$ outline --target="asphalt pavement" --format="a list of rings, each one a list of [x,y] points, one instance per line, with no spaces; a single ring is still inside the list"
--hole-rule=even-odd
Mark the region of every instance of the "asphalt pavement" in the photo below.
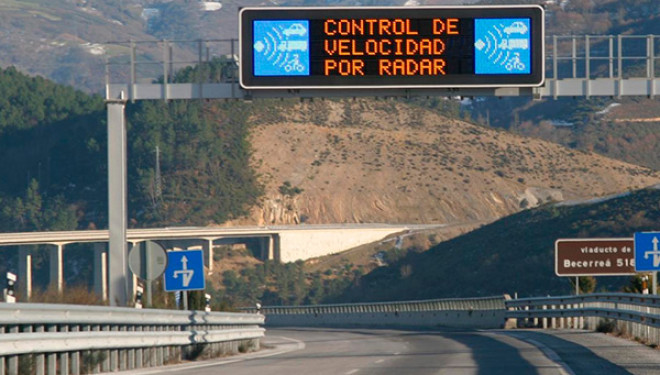
[[[532,331],[528,330],[498,331],[443,330],[433,331],[411,331],[368,329],[291,328],[287,329],[268,329],[260,352],[208,361],[188,363],[165,367],[122,372],[127,375],[170,374],[220,375],[224,374],[241,375],[265,374],[282,375],[308,374],[323,375],[439,374],[465,375],[554,374],[605,374],[609,375],[630,374],[641,375],[660,374],[660,352],[637,343],[597,333],[582,331]]]

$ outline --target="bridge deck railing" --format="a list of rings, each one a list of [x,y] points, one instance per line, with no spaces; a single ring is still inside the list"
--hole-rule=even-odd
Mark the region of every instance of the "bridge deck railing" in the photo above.
[[[259,326],[264,323],[264,317],[258,314],[119,308],[88,306],[20,303],[16,304],[0,303],[0,374],[16,375],[20,373],[53,374],[73,374],[105,372],[163,365],[196,355],[215,356],[257,348],[265,330]]]
[[[660,344],[660,296],[656,296],[622,293],[599,293],[578,296],[548,297],[518,299],[506,301],[507,311],[507,318],[516,319],[519,327],[555,328],[555,329],[572,328],[605,331],[617,331],[622,334],[640,339],[651,344]]]

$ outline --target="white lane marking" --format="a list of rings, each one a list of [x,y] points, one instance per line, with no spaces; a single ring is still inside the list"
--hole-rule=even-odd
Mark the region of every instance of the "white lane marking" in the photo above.
[[[344,374],[346,375],[351,375],[356,373],[360,370],[359,369],[356,369],[349,371]]]
[[[168,372],[175,372],[185,370],[196,369],[215,366],[231,364],[256,359],[260,359],[288,353],[294,351],[304,349],[306,346],[304,342],[299,340],[294,339],[281,336],[273,336],[297,344],[295,345],[285,345],[288,347],[281,350],[274,349],[274,352],[267,351],[263,355],[259,352],[255,352],[242,356],[238,358],[222,360],[213,360],[213,359],[196,364],[185,364],[166,366],[157,367],[149,369],[137,370],[131,370],[123,372],[119,372],[119,374],[134,375],[145,375],[158,374]]]
[[[521,335],[509,334],[510,336],[526,342],[537,347],[546,357],[557,364],[562,375],[576,375],[574,371],[564,362],[558,354],[547,346],[535,340],[525,337]]]
[[[400,352],[396,352],[391,355],[397,356],[401,354]]]
[[[381,363],[385,361],[384,359],[380,359],[376,361],[373,363],[379,364],[377,363]]]

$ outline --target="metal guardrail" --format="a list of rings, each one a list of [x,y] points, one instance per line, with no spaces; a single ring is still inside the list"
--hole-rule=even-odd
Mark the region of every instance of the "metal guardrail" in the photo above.
[[[442,299],[411,301],[381,302],[367,303],[343,304],[331,304],[304,306],[268,306],[264,307],[260,310],[262,314],[266,315],[275,314],[340,314],[363,313],[395,313],[433,311],[456,311],[499,310],[505,308],[504,297],[500,296],[495,297],[452,299]],[[248,308],[243,311],[257,312],[255,308]]]
[[[572,328],[596,330],[605,322],[610,321],[621,332],[644,340],[653,344],[660,344],[660,296],[619,293],[600,293],[578,296],[531,298],[511,300],[506,302],[507,312],[507,318],[518,319],[518,326],[524,327],[553,328]]]
[[[0,304],[0,374],[15,375],[26,370],[18,367],[34,368],[37,375],[96,373],[162,365],[169,362],[179,360],[193,350],[203,349],[211,356],[239,351],[241,344],[246,350],[250,345],[258,349],[260,339],[264,334],[264,315],[255,314],[120,308],[92,306],[37,304]]]

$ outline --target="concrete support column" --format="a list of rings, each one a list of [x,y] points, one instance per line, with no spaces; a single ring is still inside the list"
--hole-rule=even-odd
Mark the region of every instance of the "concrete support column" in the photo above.
[[[58,292],[62,294],[63,288],[63,252],[64,244],[57,244],[55,249],[51,249],[50,254],[50,285],[56,286]]]
[[[208,270],[208,272],[212,272],[213,268],[213,245],[214,239],[210,239],[206,238],[208,239],[204,239],[203,246],[203,253],[205,254],[206,262],[206,266]]]
[[[18,267],[18,285],[23,301],[19,302],[26,302],[30,299],[32,292],[32,258],[29,252],[30,246],[21,245],[23,246],[19,246]]]
[[[97,295],[101,297],[103,301],[108,301],[108,279],[107,256],[107,247],[105,243],[95,243],[94,248],[93,281],[93,289]]]
[[[279,249],[279,238],[276,238],[276,235],[272,235],[269,237],[268,250],[268,260],[278,260],[282,258],[280,258]]]

